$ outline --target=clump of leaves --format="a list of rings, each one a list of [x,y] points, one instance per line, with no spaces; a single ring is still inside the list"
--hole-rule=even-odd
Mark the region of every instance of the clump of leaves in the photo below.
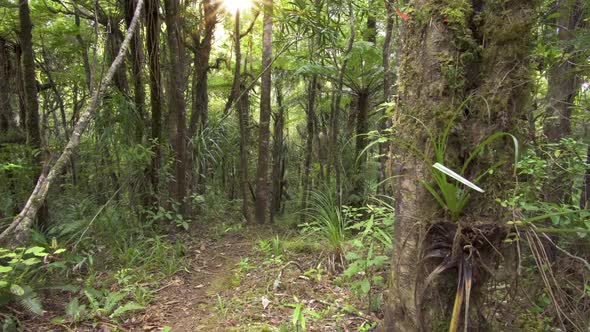
[[[472,100],[476,96],[471,96],[458,106],[440,135],[436,136],[421,120],[410,115],[408,116],[418,123],[424,130],[430,143],[427,150],[423,150],[411,142],[393,137],[386,137],[374,132],[370,134],[380,136],[365,148],[364,152],[376,144],[392,141],[415,155],[424,162],[427,173],[432,180],[432,183],[426,178],[418,179],[442,208],[446,211],[453,221],[457,222],[459,218],[463,213],[470,199],[472,193],[471,189],[480,192],[485,192],[476,185],[487,175],[492,173],[507,162],[503,160],[499,161],[489,167],[474,174],[472,180],[466,179],[466,174],[470,166],[484,151],[489,145],[503,138],[510,138],[513,144],[514,152],[514,164],[518,163],[519,149],[519,143],[515,136],[506,132],[495,132],[480,142],[469,154],[462,165],[450,165],[447,159],[447,146],[451,131],[457,118]],[[433,157],[427,151],[433,151]]]
[[[39,277],[42,271],[46,272],[55,269],[59,269],[64,267],[62,262],[57,261],[58,256],[66,250],[58,247],[54,242],[55,246],[49,250],[43,247],[37,246],[27,248],[25,247],[20,247],[13,249],[0,248],[0,307],[12,302],[16,302],[30,313],[40,316],[44,314],[43,306],[35,290],[38,287]]]
[[[180,204],[177,202],[173,202],[171,210],[160,206],[155,211],[149,210],[145,211],[148,217],[148,221],[150,224],[157,223],[164,221],[172,224],[179,228],[186,230],[188,230],[190,225],[190,220],[184,218],[180,212]]]
[[[132,301],[126,301],[127,293],[122,291],[113,292],[107,291],[103,291],[91,288],[87,288],[83,292],[87,304],[82,304],[79,297],[73,298],[66,307],[66,316],[53,319],[52,321],[58,323],[70,322],[74,323],[87,320],[108,318],[109,319],[116,319],[130,311],[144,309],[144,307]]]
[[[346,279],[352,280],[351,289],[356,292],[359,296],[368,296],[369,310],[378,310],[379,303],[372,296],[371,290],[375,286],[384,287],[384,279],[383,275],[386,269],[386,265],[389,261],[389,254],[392,248],[392,239],[390,235],[390,229],[393,224],[393,207],[383,202],[384,206],[379,207],[369,205],[365,207],[357,208],[353,208],[347,207],[345,211],[352,218],[357,217],[362,217],[361,220],[348,227],[349,230],[356,232],[356,236],[349,242],[351,247],[345,255],[348,265],[343,274]]]
[[[347,227],[348,221],[346,217],[342,212],[341,207],[337,204],[336,199],[333,194],[317,191],[310,192],[309,207],[304,213],[312,220],[308,223],[302,225],[303,232],[315,235],[321,239],[326,241],[331,251],[328,264],[331,270],[336,270],[336,266],[342,266],[344,261],[342,254],[344,245],[347,238]]]

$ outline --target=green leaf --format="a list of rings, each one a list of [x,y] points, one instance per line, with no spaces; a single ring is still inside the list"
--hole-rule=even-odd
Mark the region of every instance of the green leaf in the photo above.
[[[369,280],[365,278],[366,279],[361,280],[360,283],[360,289],[363,294],[368,294],[370,290],[371,285]]]
[[[18,301],[20,305],[28,311],[36,315],[41,316],[45,313],[41,302],[35,293],[30,293],[24,297],[19,299]]]
[[[13,270],[13,267],[9,266],[6,266],[0,265],[0,273],[5,273],[9,272]]]
[[[35,257],[32,257],[22,261],[22,263],[28,266],[31,266],[40,263],[41,261],[40,259]]]
[[[12,284],[10,287],[10,292],[15,295],[18,296],[23,296],[25,293],[24,289],[20,286],[16,284]]]
[[[46,251],[45,253],[45,248],[37,246],[36,247],[32,247],[26,250],[25,253],[26,254],[32,254],[39,257],[43,257],[47,255]]]
[[[300,316],[302,307],[301,308],[301,304],[297,304],[294,310],[292,318],[292,324],[295,326],[297,326]]]
[[[129,311],[136,310],[143,310],[145,307],[138,304],[134,302],[129,302],[122,306],[117,308],[110,316],[110,318],[115,318]]]
[[[57,249],[56,252],[55,250],[53,254],[55,255],[60,254],[66,251],[66,249],[60,248],[61,249]]]

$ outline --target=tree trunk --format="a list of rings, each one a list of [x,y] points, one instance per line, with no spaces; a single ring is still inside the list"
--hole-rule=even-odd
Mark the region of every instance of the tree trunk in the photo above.
[[[368,118],[368,114],[370,106],[370,90],[366,88],[358,92],[357,97],[356,122],[356,149],[355,153],[356,159],[356,168],[353,182],[353,193],[360,197],[363,196],[365,185],[365,168],[367,157],[367,155],[361,156],[367,144],[367,139],[366,135],[369,131]],[[369,1],[369,9],[367,18],[366,29],[364,35],[364,39],[369,42],[376,44],[376,37],[377,33],[376,26],[376,20],[371,10],[373,4],[373,0]]]
[[[22,48],[19,44],[15,46],[16,68],[16,89],[18,98],[19,116],[19,125],[23,132],[26,132],[26,109],[26,102],[24,82],[23,76],[22,53]]]
[[[590,207],[590,167],[587,167],[585,172],[583,184],[582,191],[580,199],[580,208],[583,209],[589,209]],[[589,143],[587,150],[586,164],[590,166],[590,145]]]
[[[477,144],[494,132],[503,131],[512,132],[526,128],[523,114],[526,110],[529,99],[529,66],[531,35],[535,14],[533,1],[510,0],[506,1],[486,0],[476,4],[416,0],[409,2],[415,13],[428,13],[426,17],[412,17],[404,21],[401,36],[402,41],[398,81],[399,113],[392,122],[397,124],[398,139],[432,156],[432,145],[427,130],[439,138],[451,119],[458,114],[451,131],[445,154],[445,165],[456,170]],[[484,187],[489,194],[473,196],[464,211],[469,217],[461,216],[457,222],[453,221],[418,180],[430,182],[431,165],[414,153],[393,142],[388,168],[397,179],[395,242],[389,310],[387,317],[387,331],[432,331],[448,324],[457,281],[457,273],[441,273],[435,282],[431,282],[427,292],[423,288],[426,277],[440,261],[430,258],[427,262],[423,254],[431,243],[439,243],[433,228],[448,230],[444,235],[456,246],[455,232],[472,225],[473,220],[491,225],[502,222],[502,211],[498,211],[494,199],[509,190],[512,182],[509,173],[498,171],[486,179]],[[510,164],[510,153],[506,143],[478,157],[463,174],[469,179],[473,179],[473,175],[490,167],[493,163],[503,160]],[[483,331],[487,330],[485,319],[470,319],[470,329]],[[471,100],[459,114],[457,108],[471,93],[483,98]],[[471,308],[476,311],[473,296],[481,285],[473,284]],[[462,13],[451,18],[447,16],[449,12]],[[485,271],[477,270],[484,275]]]
[[[202,2],[203,8],[203,25],[201,29],[203,36],[198,35],[193,37],[195,42],[194,65],[194,71],[192,93],[192,110],[189,123],[189,128],[188,137],[192,140],[203,130],[205,129],[208,123],[208,106],[209,102],[208,91],[208,79],[209,63],[218,11],[220,4],[210,0],[206,0]],[[190,180],[191,191],[196,191],[203,192],[204,188],[202,172],[206,172],[206,166],[202,160],[203,167],[198,170],[194,170],[195,158],[200,157],[195,155],[194,147],[188,154],[188,163],[187,168],[190,173]]]
[[[367,90],[363,90],[357,95],[356,116],[356,131],[355,154],[356,158],[355,171],[352,182],[353,187],[352,190],[353,195],[350,197],[356,197],[349,203],[357,205],[362,204],[362,199],[365,195],[365,186],[367,151],[364,151],[367,146],[367,139],[366,134],[369,130],[368,127],[369,97],[369,93]]]
[[[10,53],[7,42],[6,40],[0,37],[0,135],[7,132],[10,129],[14,128],[14,117],[10,102],[10,82],[12,81],[11,77],[10,60]]]
[[[343,91],[343,87],[344,75],[346,71],[348,63],[348,57],[353,47],[356,36],[355,33],[355,17],[352,2],[349,2],[349,22],[350,36],[349,36],[347,48],[344,53],[342,65],[339,71],[338,82],[335,90],[331,107],[331,125],[332,129],[331,132],[332,156],[335,175],[335,190],[339,205],[342,203],[342,196],[341,169],[339,137],[340,127],[340,123],[339,119],[341,111],[341,102]]]
[[[150,168],[150,179],[153,193],[150,204],[153,205],[157,204],[159,196],[159,171],[161,164],[162,125],[161,102],[161,83],[160,64],[159,59],[160,55],[159,38],[160,29],[159,14],[159,0],[146,0],[146,21],[147,49],[149,61],[149,75],[150,97],[151,119],[151,137],[153,148],[153,155]]]
[[[318,80],[317,75],[313,75],[309,83],[308,90],[307,110],[306,141],[306,145],[303,170],[301,207],[301,211],[305,211],[307,209],[309,192],[311,190],[310,181],[310,177],[313,154],[313,145],[315,122],[315,109],[317,90]],[[301,213],[300,221],[305,222],[305,215]]]
[[[285,166],[284,153],[284,118],[283,95],[280,79],[275,81],[277,108],[274,117],[273,140],[273,145],[272,154],[273,158],[272,175],[271,179],[272,181],[272,197],[270,209],[270,214],[271,222],[274,222],[274,216],[280,211],[283,193],[284,177],[283,171]]]
[[[39,121],[39,105],[37,97],[37,85],[35,67],[35,59],[32,41],[32,25],[28,0],[20,0],[19,9],[20,31],[20,41],[22,49],[22,63],[24,91],[26,110],[26,129],[27,145],[34,150],[38,150],[42,148],[42,140]],[[48,225],[48,210],[44,200],[41,204],[38,216],[39,225],[43,227]],[[39,168],[34,175],[33,183],[36,183],[40,177],[42,172],[43,154],[38,151],[34,159]]]
[[[130,53],[134,91],[134,96],[133,100],[137,118],[136,137],[136,142],[141,144],[143,140],[143,134],[145,123],[145,113],[144,109],[145,99],[145,91],[143,79],[143,71],[142,71],[144,59],[141,35],[141,28],[138,28],[137,32],[133,35],[130,48]],[[127,27],[129,27],[133,18],[137,0],[125,0],[125,19]]]
[[[248,159],[248,142],[249,138],[248,121],[249,106],[248,95],[248,91],[243,91],[243,87],[241,75],[241,63],[242,59],[241,48],[240,19],[240,11],[238,10],[235,15],[234,40],[235,58],[234,81],[226,109],[235,103],[236,107],[240,134],[240,189],[242,197],[242,212],[247,223],[253,223],[253,219],[250,207],[250,201]]]
[[[175,154],[174,165],[175,183],[173,187],[172,197],[177,203],[181,204],[181,212],[186,215],[186,173],[186,107],[184,97],[184,81],[185,76],[184,65],[184,48],[180,22],[181,18],[180,8],[178,0],[165,0],[166,14],[165,18],[170,60],[169,83],[169,110],[174,124],[173,133],[173,147]]]
[[[558,29],[557,36],[560,44],[566,45],[561,60],[549,69],[547,81],[548,87],[547,95],[546,118],[542,128],[549,143],[556,143],[571,134],[571,126],[570,121],[575,99],[581,86],[575,67],[581,57],[574,55],[572,41],[575,37],[574,31],[583,24],[583,15],[584,8],[582,0],[566,0],[557,2],[557,10],[558,16],[556,24]],[[572,200],[570,195],[563,195],[571,190],[571,183],[563,180],[567,178],[567,174],[563,174],[563,169],[558,164],[559,160],[550,163],[548,178],[548,182],[544,185],[543,192],[545,200],[549,202],[558,203],[565,199],[566,203]]]
[[[106,45],[107,49],[107,61],[113,62],[121,45],[123,39],[123,35],[118,26],[118,19],[114,17],[109,17],[108,19],[110,31],[107,35]],[[123,63],[118,69],[116,74],[114,78],[114,85],[124,96],[128,96],[129,90],[129,86],[127,76],[127,72],[125,63]]]
[[[394,0],[384,0],[386,11],[386,30],[384,39],[383,52],[383,92],[384,102],[387,103],[391,102],[393,80],[391,68],[391,57],[392,41],[394,22]],[[378,179],[379,185],[378,189],[380,194],[384,195],[388,192],[387,188],[386,179],[387,151],[388,150],[387,143],[381,143],[379,146],[380,161],[379,170],[379,177]],[[379,128],[381,132],[386,129],[388,124],[387,121],[385,114],[379,121]]]
[[[268,182],[270,126],[271,108],[271,79],[272,51],[273,8],[273,0],[268,0],[264,2],[262,67],[263,71],[261,79],[261,94],[260,109],[258,158],[255,213],[256,221],[261,224],[265,223],[268,210],[269,197]]]

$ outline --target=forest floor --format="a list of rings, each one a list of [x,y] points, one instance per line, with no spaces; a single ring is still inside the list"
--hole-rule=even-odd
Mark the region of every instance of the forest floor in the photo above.
[[[64,295],[63,299],[47,297],[44,302],[54,302],[53,310],[49,310],[44,317],[23,321],[26,331],[179,331],[360,331],[365,331],[380,319],[374,314],[367,314],[368,301],[353,294],[338,274],[329,274],[324,267],[325,254],[320,244],[303,237],[294,231],[287,232],[267,227],[243,227],[240,225],[215,229],[199,229],[171,241],[182,241],[185,255],[178,271],[165,279],[145,286],[153,296],[145,310],[129,312],[117,321],[104,316],[76,323],[57,324],[51,321],[52,317],[63,317],[70,295]],[[113,285],[111,290],[117,290],[117,286]]]
[[[206,240],[196,241],[189,246],[189,260],[185,269],[165,281],[154,302],[147,308],[142,316],[131,318],[136,321],[134,331],[159,331],[167,327],[172,331],[296,331],[295,325],[304,325],[307,331],[357,331],[361,324],[378,321],[377,317],[365,314],[355,307],[363,305],[344,287],[336,286],[332,277],[321,268],[321,249],[316,245],[307,243],[298,237],[282,239],[267,227],[254,229],[232,231]],[[301,316],[295,313],[299,309]]]

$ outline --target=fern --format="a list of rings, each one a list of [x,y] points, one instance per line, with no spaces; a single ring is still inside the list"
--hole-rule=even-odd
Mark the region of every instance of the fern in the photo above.
[[[98,291],[97,291],[93,289],[86,289],[85,291],[84,289],[84,294],[87,298],[89,302],[91,310],[95,312],[100,310],[101,306],[99,302],[99,298]]]
[[[43,308],[42,304],[36,293],[31,292],[22,297],[16,297],[17,301],[20,306],[30,313],[37,316],[42,316],[45,312]]]
[[[66,316],[72,320],[74,322],[80,321],[86,312],[86,306],[84,305],[80,305],[79,301],[80,300],[76,297],[69,302],[66,308]]]
[[[108,313],[112,312],[115,307],[119,302],[125,298],[126,294],[121,292],[111,292],[113,293],[109,293],[105,300],[105,303],[103,308],[106,313]]]
[[[117,308],[109,317],[111,318],[115,318],[129,311],[136,310],[141,310],[146,308],[134,302],[129,302],[124,305]]]

